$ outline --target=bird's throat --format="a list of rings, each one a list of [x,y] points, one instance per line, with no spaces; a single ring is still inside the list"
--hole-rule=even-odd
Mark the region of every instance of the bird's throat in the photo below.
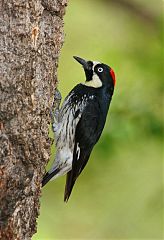
[[[95,74],[94,74],[92,78],[92,80],[88,81],[85,82],[84,85],[89,87],[98,88],[102,87],[102,82],[99,77]]]

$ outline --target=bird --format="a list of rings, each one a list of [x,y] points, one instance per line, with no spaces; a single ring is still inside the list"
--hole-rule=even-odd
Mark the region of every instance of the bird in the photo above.
[[[89,159],[91,153],[95,145],[98,141],[102,133],[105,123],[110,103],[113,95],[116,82],[115,73],[111,67],[101,62],[86,60],[77,56],[73,56],[75,60],[81,64],[85,73],[85,82],[77,84],[70,92],[65,99],[61,107],[59,107],[61,98],[58,93],[59,102],[52,116],[52,126],[55,137],[56,153],[55,159],[50,170],[44,175],[42,182],[42,187],[50,181],[48,180],[53,180],[67,173],[64,196],[64,201],[67,202],[71,194],[74,185],[77,179],[85,167]]]

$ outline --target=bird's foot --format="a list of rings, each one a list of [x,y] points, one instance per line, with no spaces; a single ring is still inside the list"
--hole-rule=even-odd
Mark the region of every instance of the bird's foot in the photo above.
[[[56,89],[54,96],[54,98],[52,106],[50,113],[52,125],[52,129],[54,133],[57,131],[58,127],[59,120],[60,110],[59,108],[61,101],[62,98],[60,93],[58,89]]]

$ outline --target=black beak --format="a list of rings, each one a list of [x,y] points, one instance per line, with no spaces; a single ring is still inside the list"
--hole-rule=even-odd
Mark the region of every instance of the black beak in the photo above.
[[[84,69],[88,70],[89,68],[87,61],[79,57],[75,56],[73,56],[75,60],[79,62],[83,67]]]

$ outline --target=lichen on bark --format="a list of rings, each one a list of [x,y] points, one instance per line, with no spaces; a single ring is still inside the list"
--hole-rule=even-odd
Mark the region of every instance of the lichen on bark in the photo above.
[[[5,0],[0,2],[0,52],[0,64],[1,62],[0,72],[0,171],[0,239],[10,240],[15,239],[30,239],[36,231],[36,219],[39,213],[39,199],[41,191],[41,181],[45,170],[45,166],[49,159],[50,151],[50,142],[48,136],[48,124],[50,121],[50,111],[57,82],[57,75],[58,59],[64,37],[63,30],[63,19],[67,2],[66,0]]]

